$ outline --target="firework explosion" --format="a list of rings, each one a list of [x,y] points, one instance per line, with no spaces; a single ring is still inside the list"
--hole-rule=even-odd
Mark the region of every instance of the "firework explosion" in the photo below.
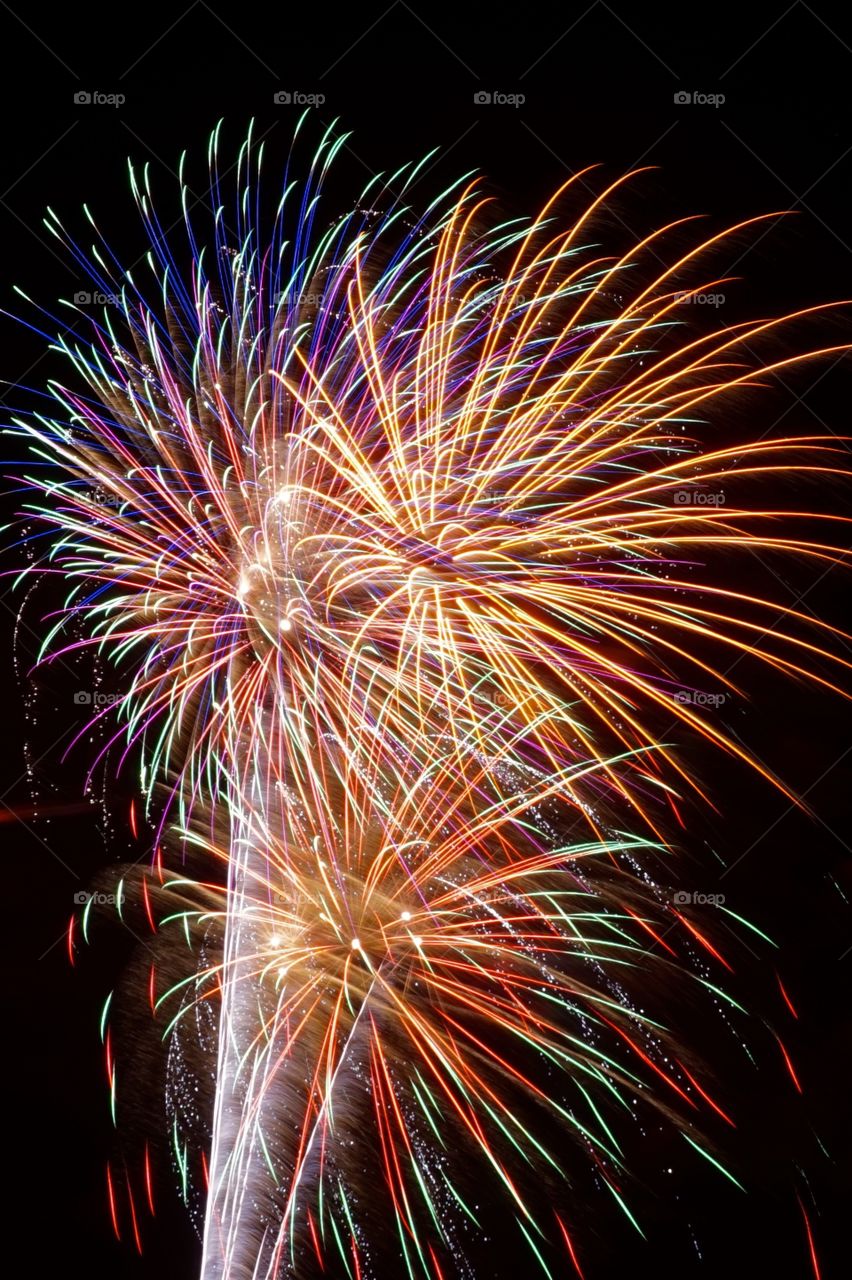
[[[71,593],[45,639],[44,661],[90,646],[116,663],[122,684],[97,764],[137,753],[156,855],[151,871],[128,870],[118,895],[120,914],[141,913],[157,936],[158,967],[125,983],[125,998],[142,984],[169,1043],[169,1103],[182,1192],[203,1219],[203,1278],[380,1273],[388,1222],[403,1273],[433,1278],[474,1274],[466,1260],[485,1196],[504,1197],[507,1228],[549,1275],[547,1255],[560,1244],[579,1273],[561,1135],[572,1134],[627,1217],[619,1121],[635,1125],[640,1111],[663,1117],[729,1178],[702,1138],[702,1115],[723,1114],[648,1006],[648,971],[661,966],[692,981],[716,1009],[727,1000],[709,966],[727,962],[656,884],[680,790],[701,788],[666,741],[684,729],[748,760],[693,690],[734,688],[723,669],[741,654],[836,687],[813,663],[833,664],[832,629],[788,608],[780,630],[777,603],[726,586],[724,553],[789,553],[831,563],[840,553],[797,532],[807,513],[754,508],[746,491],[772,474],[834,471],[833,451],[812,437],[768,438],[707,449],[700,425],[728,397],[821,350],[755,365],[754,346],[793,316],[684,337],[677,308],[684,289],[711,290],[704,262],[741,225],[655,265],[675,223],[605,256],[593,234],[617,182],[571,218],[564,214],[586,174],[569,181],[534,220],[497,223],[477,182],[461,181],[413,213],[422,164],[373,182],[343,219],[327,221],[322,182],[345,138],[327,133],[304,180],[286,173],[269,226],[259,210],[261,147],[242,147],[228,204],[212,137],[209,228],[199,232],[183,187],[185,240],[178,251],[157,218],[146,175],[130,177],[149,239],[150,290],[120,266],[103,237],[85,254],[52,213],[46,223],[111,301],[83,344],[60,322],[57,342],[74,376],[51,386],[52,412],[16,422],[46,466],[27,479],[39,495],[27,512],[51,538],[39,572],[63,575]],[[113,1095],[116,1072],[108,1009],[103,1020]],[[129,1179],[126,1198],[138,1244],[137,1202]]]

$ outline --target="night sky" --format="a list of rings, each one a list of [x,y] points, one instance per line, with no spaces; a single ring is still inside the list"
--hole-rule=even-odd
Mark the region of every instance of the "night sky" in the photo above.
[[[150,162],[162,207],[179,217],[174,171],[185,148],[203,176],[208,133],[221,117],[234,155],[250,118],[269,143],[264,179],[270,192],[300,106],[274,102],[275,93],[325,95],[315,115],[324,126],[336,117],[353,135],[331,185],[344,202],[374,174],[439,147],[443,155],[423,181],[432,194],[467,170],[480,170],[508,213],[531,213],[572,172],[599,161],[610,178],[632,167],[652,166],[616,204],[618,218],[646,229],[686,214],[705,214],[708,230],[766,211],[795,210],[782,224],[741,236],[716,270],[743,278],[724,287],[721,323],[852,296],[852,22],[823,6],[619,6],[366,4],[335,13],[326,7],[262,8],[83,6],[52,14],[18,3],[0,8],[4,142],[0,182],[0,307],[31,318],[11,286],[48,305],[89,286],[41,225],[46,205],[82,232],[84,200],[124,261],[138,260],[145,246],[128,187],[126,160]],[[735,977],[726,985],[753,1015],[744,1029],[754,1061],[685,1006],[679,1010],[681,1034],[708,1062],[738,1129],[714,1132],[746,1194],[695,1161],[668,1176],[667,1138],[630,1152],[645,1242],[602,1195],[578,1202],[582,1264],[589,1280],[639,1273],[665,1280],[761,1275],[800,1279],[813,1275],[797,1193],[808,1211],[825,1280],[847,1275],[852,1119],[850,1072],[852,734],[844,701],[743,665],[737,672],[745,693],[725,708],[726,724],[803,800],[808,812],[750,773],[680,738],[685,759],[708,790],[718,811],[687,804],[679,881],[692,892],[725,893],[727,904],[775,938],[778,948],[729,938]],[[116,823],[105,843],[95,811],[78,807],[88,758],[85,739],[64,759],[65,748],[86,721],[73,668],[40,674],[36,724],[25,716],[30,686],[13,671],[14,632],[22,594],[7,576],[0,585],[0,660],[4,677],[0,824],[5,870],[7,1133],[4,1145],[8,1241],[34,1275],[183,1279],[197,1272],[198,1244],[167,1178],[161,1186],[158,1221],[146,1228],[144,1257],[112,1239],[103,1180],[106,1161],[114,1152],[97,1024],[101,1003],[123,959],[120,945],[107,943],[72,972],[63,936],[77,894],[103,864],[144,853],[125,824],[133,772],[114,783]],[[773,431],[849,434],[850,364],[830,359],[778,380],[719,424],[725,439]],[[57,368],[42,339],[3,314],[0,371],[4,418],[37,405],[36,392]],[[778,599],[843,627],[852,627],[847,574],[773,563],[767,571]],[[848,514],[850,488],[833,481],[788,489],[802,505]],[[828,345],[849,340],[849,312],[802,327],[797,342]],[[31,663],[42,626],[37,608],[27,611],[16,642],[20,667]],[[4,517],[14,514],[19,444],[4,447]],[[532,1264],[486,1255],[481,1275],[508,1280]],[[24,752],[28,743],[38,796],[58,811],[35,817]],[[783,1034],[804,1092],[796,1093],[772,1030]],[[78,94],[125,95],[121,105],[74,102]],[[475,102],[480,93],[525,97],[523,104]],[[779,996],[777,972],[800,1013],[793,1021]],[[22,552],[4,551],[3,568],[21,567]],[[165,1128],[161,1109],[150,1117],[152,1132]],[[852,662],[852,641],[838,649]]]

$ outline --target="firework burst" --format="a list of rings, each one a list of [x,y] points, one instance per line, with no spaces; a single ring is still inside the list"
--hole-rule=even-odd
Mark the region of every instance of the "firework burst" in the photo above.
[[[795,316],[683,336],[682,289],[712,289],[704,263],[744,222],[655,266],[673,223],[606,257],[591,238],[617,182],[569,219],[581,175],[564,186],[534,220],[497,223],[476,182],[457,182],[417,216],[412,210],[422,165],[373,181],[344,219],[323,221],[323,177],[345,139],[328,132],[303,184],[289,180],[269,226],[258,212],[262,148],[242,147],[232,207],[224,201],[213,135],[210,234],[197,232],[184,185],[186,243],[178,252],[158,221],[146,174],[130,176],[150,244],[156,303],[101,239],[84,255],[52,213],[47,223],[111,300],[84,343],[65,328],[56,341],[74,375],[52,386],[53,412],[16,422],[46,466],[28,480],[40,495],[28,511],[52,537],[42,569],[70,580],[70,596],[45,640],[45,660],[93,645],[125,673],[103,753],[141,751],[141,784],[160,843],[171,828],[224,866],[224,887],[180,887],[204,902],[176,913],[203,940],[203,960],[161,998],[182,1001],[172,1032],[199,1002],[219,1004],[204,1278],[309,1274],[332,1250],[353,1280],[375,1268],[375,1229],[389,1208],[409,1274],[439,1277],[464,1266],[463,1234],[477,1218],[459,1165],[473,1158],[508,1198],[514,1223],[541,1263],[554,1236],[575,1256],[564,1215],[542,1219],[530,1178],[559,1175],[559,1151],[539,1135],[556,1119],[574,1131],[628,1215],[615,1176],[622,1159],[606,1110],[654,1084],[685,1135],[704,1092],[685,1068],[671,1069],[667,1037],[642,1011],[627,974],[674,921],[645,871],[680,784],[701,789],[660,734],[687,730],[746,760],[749,755],[690,691],[733,688],[724,663],[745,654],[835,689],[829,670],[849,665],[832,653],[832,629],[777,603],[732,589],[718,568],[725,553],[793,553],[829,565],[842,553],[796,531],[806,513],[754,508],[746,495],[761,477],[836,471],[833,449],[805,435],[705,448],[701,420],[775,372],[838,347],[758,363],[753,347]],[[371,1197],[362,1188],[372,1159],[384,1186]],[[635,818],[644,838],[622,834]]]

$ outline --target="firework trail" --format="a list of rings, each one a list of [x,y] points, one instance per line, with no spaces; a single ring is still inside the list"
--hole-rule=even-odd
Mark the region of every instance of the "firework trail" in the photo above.
[[[285,173],[277,212],[266,224],[259,201],[262,148],[245,143],[231,182],[219,177],[218,130],[211,141],[210,228],[199,234],[182,168],[185,244],[159,223],[146,173],[130,177],[149,239],[156,302],[101,238],[87,255],[51,213],[47,224],[111,301],[85,343],[62,323],[56,343],[74,367],[68,384],[52,383],[50,413],[16,421],[45,465],[27,479],[41,495],[29,510],[51,538],[41,570],[68,579],[71,594],[45,640],[45,660],[91,645],[117,663],[124,681],[102,756],[141,752],[141,782],[157,841],[196,847],[224,867],[225,884],[170,889],[200,899],[176,914],[204,943],[206,960],[160,998],[182,1000],[179,1016],[218,1000],[217,1065],[203,1260],[204,1279],[312,1274],[332,1255],[353,1280],[374,1271],[381,1218],[392,1221],[409,1275],[465,1274],[465,1243],[478,1225],[464,1162],[489,1172],[511,1211],[510,1224],[539,1260],[560,1238],[577,1266],[566,1215],[537,1208],[537,1179],[559,1180],[559,1155],[541,1138],[555,1119],[575,1134],[627,1216],[616,1173],[624,1163],[609,1118],[641,1091],[704,1153],[692,1113],[716,1105],[681,1064],[631,986],[645,949],[675,922],[715,958],[719,953],[693,925],[674,917],[648,880],[680,788],[700,788],[665,741],[683,728],[746,760],[749,756],[690,692],[734,688],[724,669],[741,654],[831,687],[833,629],[776,603],[726,586],[725,553],[791,553],[828,565],[841,553],[796,531],[808,513],[753,507],[748,490],[763,477],[835,472],[835,450],[810,437],[763,438],[709,449],[700,442],[702,418],[781,369],[840,347],[755,364],[754,347],[794,316],[684,337],[678,309],[684,288],[712,289],[704,262],[744,223],[657,264],[673,223],[606,257],[593,241],[616,182],[574,216],[565,215],[587,173],[567,182],[535,220],[497,223],[476,182],[461,181],[413,213],[422,164],[373,181],[344,218],[327,220],[322,183],[345,138],[327,132],[303,182]]]

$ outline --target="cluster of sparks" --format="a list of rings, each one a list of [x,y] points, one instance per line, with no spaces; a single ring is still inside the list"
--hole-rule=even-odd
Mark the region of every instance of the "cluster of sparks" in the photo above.
[[[203,1280],[381,1274],[383,1224],[391,1222],[405,1274],[430,1280],[473,1273],[466,1259],[489,1197],[505,1197],[507,1229],[548,1276],[558,1246],[579,1274],[564,1136],[571,1132],[628,1218],[618,1116],[661,1115],[732,1181],[701,1136],[701,1114],[730,1119],[643,1004],[643,973],[701,953],[691,978],[717,1008],[732,1003],[716,983],[728,964],[702,927],[675,909],[648,869],[662,864],[680,790],[701,789],[668,742],[685,729],[746,760],[745,750],[692,690],[733,691],[728,669],[744,655],[831,686],[832,629],[775,602],[735,590],[713,571],[726,552],[791,553],[829,564],[839,552],[796,531],[806,513],[752,508],[743,494],[761,476],[836,470],[832,450],[811,437],[765,438],[707,449],[700,441],[704,414],[804,356],[755,364],[754,347],[782,322],[765,320],[683,338],[683,280],[705,292],[719,282],[696,273],[739,226],[658,262],[681,224],[661,228],[608,257],[592,241],[616,182],[569,220],[563,212],[591,175],[567,182],[536,219],[497,224],[476,181],[462,180],[414,215],[421,165],[375,180],[346,217],[320,226],[324,175],[345,139],[326,134],[304,184],[289,177],[268,229],[258,207],[262,150],[248,141],[239,155],[233,208],[221,195],[217,133],[211,143],[212,234],[203,243],[186,211],[185,273],[155,212],[146,174],[130,176],[151,245],[139,272],[123,270],[103,238],[83,253],[52,213],[47,224],[110,300],[85,344],[62,324],[57,342],[75,376],[50,388],[54,409],[17,423],[44,465],[28,478],[41,495],[29,510],[51,536],[40,570],[70,580],[70,595],[45,640],[45,661],[93,645],[120,668],[121,692],[103,709],[105,758],[137,752],[154,845],[200,856],[216,871],[198,880],[156,869],[132,880],[157,937],[177,926],[190,943],[149,976],[149,1001],[173,1038],[212,1016],[215,1085],[204,1169]],[[127,1188],[133,1231],[152,1182],[146,1156],[144,1197]],[[185,1188],[191,1161],[177,1134],[174,1147]],[[152,273],[158,301],[136,279]]]

